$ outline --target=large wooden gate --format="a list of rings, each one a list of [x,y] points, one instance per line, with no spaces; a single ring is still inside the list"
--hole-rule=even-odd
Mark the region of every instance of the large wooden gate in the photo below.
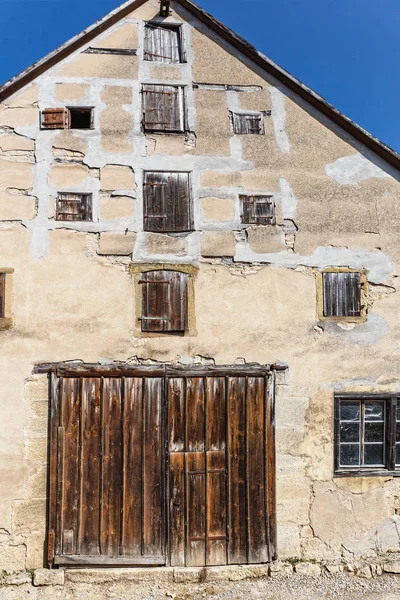
[[[264,563],[276,557],[275,515],[274,396],[274,374],[269,368],[256,366],[178,369],[164,366],[111,368],[59,366],[52,372],[50,434],[48,555],[49,564],[89,564],[195,566],[256,563]]]

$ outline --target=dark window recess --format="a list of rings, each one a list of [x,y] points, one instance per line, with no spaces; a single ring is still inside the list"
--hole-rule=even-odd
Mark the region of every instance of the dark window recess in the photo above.
[[[6,274],[4,273],[0,273],[0,318],[4,318],[5,316],[5,292],[6,278]]]
[[[56,109],[46,109],[41,112],[41,129],[91,129],[93,126],[93,108],[58,108]]]
[[[70,115],[69,122],[69,129],[92,129],[92,108],[70,108],[69,111]]]
[[[326,317],[357,317],[361,315],[361,274],[356,272],[325,272],[322,274],[323,280],[323,315]]]
[[[57,198],[56,217],[56,221],[92,221],[92,194],[63,193],[59,193]]]
[[[264,124],[264,117],[262,113],[256,114],[247,114],[231,113],[231,117],[233,130],[233,133],[242,135],[245,134],[255,134],[262,135],[265,133]]]
[[[188,274],[175,271],[151,271],[142,274],[141,284],[143,289],[142,296],[142,306],[141,329],[144,332],[183,332],[188,329]]]
[[[372,470],[373,471],[393,471],[400,466],[400,400],[395,396],[356,396],[335,397],[335,466],[337,472],[347,472]]]
[[[145,28],[144,51],[144,60],[157,62],[177,64],[183,62],[182,55],[182,48],[181,31],[180,27],[172,27],[152,25],[148,24]]]
[[[255,224],[262,225],[275,224],[275,205],[271,196],[254,196],[240,195],[241,207],[241,222],[244,224]]]
[[[185,232],[193,230],[192,206],[191,198],[190,173],[166,172],[146,172],[144,176],[144,230],[155,232]]]
[[[151,85],[143,85],[142,89],[143,99],[143,127],[145,131],[158,132],[156,131],[178,133],[185,131],[185,113],[184,90],[183,86]]]

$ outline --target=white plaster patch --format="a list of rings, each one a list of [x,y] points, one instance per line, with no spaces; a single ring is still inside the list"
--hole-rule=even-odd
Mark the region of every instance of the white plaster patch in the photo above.
[[[361,154],[357,153],[358,154],[340,158],[333,163],[326,165],[325,170],[326,174],[340,184],[347,185],[355,185],[364,180],[375,178],[387,178],[391,176],[389,175]]]
[[[286,179],[280,177],[280,185],[281,201],[282,215],[284,219],[290,219],[294,220],[296,218],[297,200],[290,185]]]
[[[375,313],[369,313],[367,319],[367,321],[359,324],[355,324],[351,330],[338,326],[340,324],[324,322],[323,327],[326,332],[337,337],[345,338],[356,344],[367,346],[375,345],[381,340],[384,335],[390,331],[390,328],[385,319],[381,316]]]
[[[281,151],[286,153],[290,152],[290,143],[285,130],[286,115],[285,104],[285,96],[277,88],[271,87],[271,91],[272,109],[271,113],[277,145]]]
[[[273,265],[294,268],[301,266],[323,269],[329,267],[347,267],[355,269],[364,269],[368,271],[368,280],[372,283],[380,284],[394,271],[394,266],[390,258],[381,252],[372,252],[360,249],[317,247],[311,256],[302,256],[285,252],[266,254],[259,254],[252,251],[248,244],[244,243],[237,243],[236,249],[235,262],[251,262],[269,263]]]

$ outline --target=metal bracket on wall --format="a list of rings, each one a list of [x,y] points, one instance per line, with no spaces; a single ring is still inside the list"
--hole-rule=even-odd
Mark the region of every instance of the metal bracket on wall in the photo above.
[[[160,16],[163,17],[168,17],[170,13],[170,0],[160,0]]]

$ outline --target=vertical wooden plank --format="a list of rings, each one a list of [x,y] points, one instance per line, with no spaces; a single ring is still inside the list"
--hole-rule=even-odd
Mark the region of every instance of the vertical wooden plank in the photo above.
[[[205,450],[204,437],[205,430],[204,429],[205,420],[204,403],[204,382],[202,377],[188,377],[186,385],[186,432],[187,444],[186,451],[191,452],[200,452]]]
[[[267,506],[268,530],[269,561],[277,559],[277,537],[276,514],[276,461],[275,438],[275,388],[276,376],[274,370],[269,376],[267,382],[266,409],[266,434],[267,456],[267,494],[268,502]]]
[[[168,378],[168,441],[169,452],[183,452],[185,448],[185,380],[182,378]]]
[[[170,511],[170,562],[171,566],[185,566],[185,454],[182,452],[175,452],[170,454],[170,479],[169,483]]]
[[[162,463],[162,408],[163,378],[146,378],[144,382],[144,395],[143,399],[144,405],[143,458],[144,462],[143,469],[143,494],[144,498],[143,515],[143,554],[147,556],[161,556],[163,552],[162,495],[162,478],[164,474]]]
[[[226,402],[225,377],[207,377],[207,388],[206,392],[207,402],[207,433],[206,437],[207,441],[207,450],[212,451],[221,450],[225,450],[226,446]]]
[[[244,377],[230,377],[228,381],[228,398],[229,424],[228,439],[229,451],[228,468],[229,490],[229,530],[230,534],[229,543],[229,564],[242,564],[247,562],[246,505],[246,488],[245,481],[246,475],[245,452],[245,394],[246,382]]]
[[[126,556],[141,556],[142,524],[142,404],[143,384],[141,378],[130,378],[126,377],[124,387],[123,428],[124,434],[123,461],[124,467],[122,530],[122,554]]]
[[[205,565],[206,551],[206,532],[205,489],[205,452],[189,452],[186,457],[187,473],[186,472],[187,486],[187,557],[186,562],[187,566],[201,566]]]
[[[248,377],[246,402],[247,406],[247,458],[248,496],[248,524],[249,528],[248,535],[249,544],[248,553],[248,559],[250,563],[262,563],[268,561],[268,550],[266,526],[265,483],[265,469],[264,420],[264,377]]]
[[[206,501],[207,505],[207,565],[223,565],[227,563],[227,548],[226,525],[227,508],[226,487],[225,451],[210,451],[206,453],[207,467],[207,497]]]
[[[100,409],[100,378],[84,378],[82,382],[81,421],[81,454],[80,477],[80,513],[79,554],[84,555],[100,555],[100,534],[99,530],[100,510],[100,466],[101,444]]]
[[[171,319],[167,322],[168,330],[173,331],[184,331],[188,329],[188,274],[184,273],[169,271],[168,274],[170,283],[169,288],[169,306],[165,308]]]
[[[64,430],[64,450],[65,454],[64,469],[63,496],[62,508],[63,512],[62,543],[62,554],[78,554],[77,542],[78,526],[79,504],[79,436],[81,403],[80,402],[80,382],[78,378],[63,378],[62,395],[62,403],[63,407],[62,416],[62,423]]]
[[[122,504],[122,455],[121,432],[121,380],[117,378],[104,378],[102,395],[103,409],[103,432],[102,467],[101,508],[101,554],[110,557],[115,557],[119,556],[120,534],[120,519]]]

